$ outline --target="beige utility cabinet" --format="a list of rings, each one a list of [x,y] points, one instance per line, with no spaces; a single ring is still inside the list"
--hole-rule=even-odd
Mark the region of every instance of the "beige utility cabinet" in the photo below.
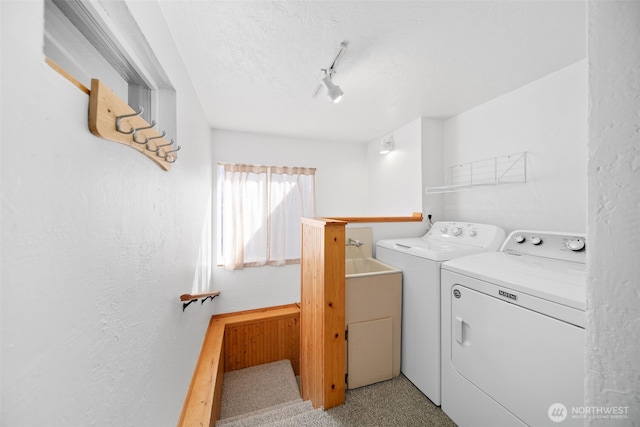
[[[345,322],[347,327],[347,388],[351,389],[390,379],[400,374],[402,283],[402,273],[396,269],[396,272],[378,275],[350,278],[346,280]]]

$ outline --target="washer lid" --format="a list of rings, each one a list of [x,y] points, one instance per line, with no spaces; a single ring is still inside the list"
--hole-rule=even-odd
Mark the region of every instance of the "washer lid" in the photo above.
[[[584,311],[586,307],[586,280],[585,265],[581,263],[558,260],[526,255],[518,255],[502,252],[488,252],[455,259],[444,263],[441,269],[459,273],[464,275],[565,305]]]
[[[458,257],[484,252],[484,249],[478,247],[443,241],[425,239],[421,238],[406,238],[400,239],[381,240],[377,242],[377,246],[386,248],[400,252],[435,261],[446,261]]]
[[[457,222],[436,222],[423,237],[389,239],[378,241],[378,246],[436,261],[443,261],[480,252],[497,250],[504,239],[505,233],[501,228],[493,225]]]

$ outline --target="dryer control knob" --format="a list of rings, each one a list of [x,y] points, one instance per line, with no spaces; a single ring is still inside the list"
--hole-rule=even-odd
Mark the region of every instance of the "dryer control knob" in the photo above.
[[[469,236],[474,237],[478,234],[477,233],[475,230],[470,230],[468,234]]]
[[[462,232],[462,229],[459,227],[453,227],[451,230],[451,234],[455,236],[459,236]]]
[[[585,248],[585,244],[584,240],[580,239],[572,239],[566,243],[567,248],[573,251],[580,251],[584,249]]]
[[[446,234],[448,230],[446,230],[448,229],[444,227],[440,229],[440,232],[444,234]]]
[[[522,243],[526,240],[524,236],[520,235],[518,235],[514,237],[514,241],[517,243]]]
[[[531,243],[534,245],[540,245],[542,243],[542,239],[541,238],[536,236],[531,238]]]

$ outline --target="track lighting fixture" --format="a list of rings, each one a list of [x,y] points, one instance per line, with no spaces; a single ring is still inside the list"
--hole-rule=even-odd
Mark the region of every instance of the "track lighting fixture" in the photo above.
[[[325,69],[320,69],[323,73],[320,79],[313,96],[316,96],[322,87],[326,89],[329,100],[333,103],[338,103],[342,99],[343,93],[340,87],[334,84],[332,80],[332,76],[335,72],[334,69],[339,59],[345,51],[348,43],[344,41],[340,44],[340,48],[330,66]]]
[[[334,84],[331,80],[331,74],[327,72],[321,80],[322,85],[326,88],[328,97],[332,103],[338,103],[342,99],[343,93],[340,87]]]

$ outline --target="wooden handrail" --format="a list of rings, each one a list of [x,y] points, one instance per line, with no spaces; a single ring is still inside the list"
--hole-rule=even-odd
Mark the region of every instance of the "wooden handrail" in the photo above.
[[[194,300],[202,298],[211,297],[215,297],[219,295],[220,295],[220,291],[216,291],[212,292],[199,294],[184,294],[180,295],[180,301],[187,301]]]
[[[201,304],[205,302],[208,298],[212,300],[219,295],[220,295],[220,291],[216,291],[212,292],[199,294],[184,294],[180,296],[180,301],[183,302],[183,313],[187,307],[191,304],[197,301],[201,298]]]
[[[421,212],[414,212],[412,216],[406,217],[402,216],[386,217],[329,217],[332,219],[343,221],[349,223],[365,223],[388,222],[420,222],[423,220],[423,216]]]

